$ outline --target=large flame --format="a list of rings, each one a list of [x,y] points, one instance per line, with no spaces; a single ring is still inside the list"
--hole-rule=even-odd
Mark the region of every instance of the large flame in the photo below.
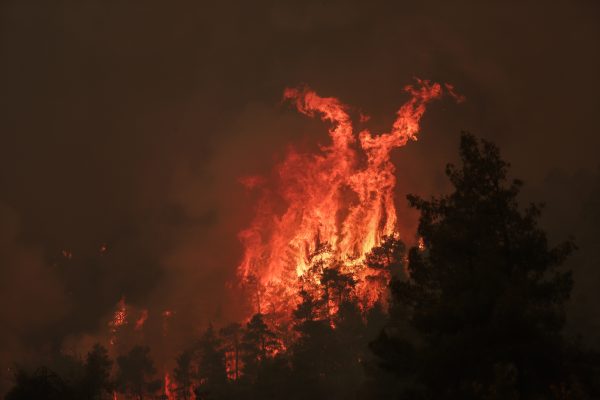
[[[359,284],[356,292],[364,303],[371,304],[377,300],[382,288],[370,288],[365,277],[368,273],[363,264],[365,255],[387,235],[396,235],[398,220],[393,195],[396,182],[394,166],[390,159],[391,150],[406,145],[409,140],[417,140],[420,120],[429,102],[442,96],[442,85],[424,80],[417,80],[417,85],[407,85],[404,90],[412,96],[399,110],[390,132],[376,135],[365,129],[356,136],[347,107],[335,98],[321,97],[307,87],[284,90],[284,99],[291,101],[300,112],[311,117],[317,116],[332,125],[329,131],[331,143],[322,147],[317,154],[301,154],[291,150],[285,160],[276,167],[274,189],[263,185],[264,177],[247,177],[242,181],[248,188],[262,187],[262,194],[256,209],[256,214],[250,226],[239,233],[244,249],[243,259],[237,271],[243,280],[256,282],[263,288],[262,293],[256,296],[255,311],[266,312],[281,311],[281,306],[288,309],[295,304],[296,281],[310,268],[310,256],[325,242],[329,247],[330,256],[342,261],[348,272],[354,275]],[[460,101],[450,85],[446,85],[447,92]]]

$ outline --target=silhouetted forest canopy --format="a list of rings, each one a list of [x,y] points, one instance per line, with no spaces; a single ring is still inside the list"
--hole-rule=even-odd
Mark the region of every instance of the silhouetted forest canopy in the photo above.
[[[171,387],[166,389],[164,377],[159,375],[149,347],[139,345],[111,360],[107,349],[98,344],[82,359],[62,355],[55,364],[32,369],[14,367],[14,385],[5,400],[36,399],[185,399],[487,399],[600,399],[600,357],[596,352],[586,348],[578,338],[564,334],[565,306],[575,282],[563,263],[577,248],[571,239],[553,246],[539,225],[542,205],[518,203],[522,181],[509,179],[509,164],[503,160],[495,145],[465,132],[460,141],[460,165],[448,165],[445,172],[453,188],[448,195],[426,199],[409,194],[408,201],[420,214],[418,230],[419,245],[408,249],[398,236],[387,236],[365,259],[366,267],[391,275],[388,298],[367,309],[353,293],[357,282],[340,267],[342,260],[313,256],[309,273],[299,279],[297,288],[300,302],[294,310],[289,328],[276,325],[269,314],[257,313],[245,323],[235,322],[225,326],[208,326],[193,344],[176,355],[170,376]],[[317,253],[330,252],[327,242],[320,244]]]

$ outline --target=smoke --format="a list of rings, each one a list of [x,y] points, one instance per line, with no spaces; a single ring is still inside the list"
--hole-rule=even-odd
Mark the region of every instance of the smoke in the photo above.
[[[13,357],[20,357],[19,361],[24,362],[36,356],[29,342],[40,338],[39,332],[45,325],[62,317],[67,314],[69,305],[64,292],[64,288],[54,270],[52,266],[45,264],[40,249],[34,246],[29,246],[23,243],[18,237],[23,233],[19,217],[16,212],[0,202],[0,220],[4,222],[0,227],[0,301],[0,320],[2,324],[0,331],[0,365],[2,369],[0,377],[3,377]]]
[[[291,145],[309,150],[328,140],[323,124],[303,118],[279,103],[283,88],[306,82],[323,96],[335,96],[372,117],[367,126],[374,132],[387,131],[397,106],[407,100],[401,89],[416,76],[453,84],[469,101],[459,106],[433,105],[423,123],[419,140],[391,154],[397,170],[398,214],[417,219],[403,208],[406,192],[427,195],[445,190],[444,165],[455,157],[459,132],[464,128],[496,142],[525,183],[542,182],[552,169],[568,175],[596,169],[600,126],[597,117],[599,80],[598,5],[589,1],[561,1],[541,6],[535,1],[497,3],[429,1],[417,4],[396,2],[296,1],[223,2],[209,6],[198,1],[162,2],[108,2],[95,0],[46,2],[6,1],[0,7],[0,136],[0,167],[2,314],[1,358],[9,363],[41,347],[81,346],[107,336],[113,311],[122,296],[133,310],[148,310],[146,339],[157,353],[163,347],[179,348],[209,322],[220,323],[243,316],[244,306],[230,283],[243,254],[236,232],[250,223],[256,198],[245,192],[238,178],[249,175],[266,175]],[[564,186],[541,184],[548,190],[530,191],[532,199],[540,192],[550,204]],[[162,311],[174,310],[168,341],[164,340]],[[585,196],[574,193],[569,202],[579,209]],[[60,256],[64,248],[73,253],[71,260]],[[109,247],[105,256],[98,253],[102,243]]]

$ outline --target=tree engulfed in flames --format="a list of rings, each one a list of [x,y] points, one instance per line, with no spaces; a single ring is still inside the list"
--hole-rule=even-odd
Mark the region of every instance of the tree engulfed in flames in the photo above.
[[[310,117],[317,116],[333,125],[328,132],[332,143],[321,147],[317,154],[301,154],[292,150],[276,168],[275,181],[273,187],[265,185],[265,178],[249,177],[241,181],[250,189],[260,187],[262,191],[254,219],[249,227],[238,234],[244,247],[243,259],[238,268],[239,277],[254,289],[254,310],[266,314],[287,314],[298,304],[298,278],[307,278],[314,262],[327,263],[337,262],[343,273],[352,277],[356,284],[355,289],[358,300],[367,307],[378,301],[388,284],[380,279],[369,279],[375,273],[364,265],[365,257],[386,236],[397,235],[398,219],[394,202],[395,168],[390,159],[391,150],[404,146],[410,140],[417,140],[420,120],[429,102],[442,96],[442,85],[424,80],[417,80],[417,84],[405,86],[405,90],[411,97],[399,110],[390,132],[375,135],[366,129],[355,135],[348,108],[337,99],[321,97],[307,87],[285,90],[284,99],[293,102],[298,111]],[[445,91],[458,101],[463,101],[447,83]]]

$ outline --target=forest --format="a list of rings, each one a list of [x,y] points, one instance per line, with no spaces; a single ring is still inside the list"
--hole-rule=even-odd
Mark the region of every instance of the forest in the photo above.
[[[467,132],[461,136],[458,165],[448,164],[445,173],[453,189],[446,195],[428,198],[408,194],[408,203],[419,212],[418,245],[408,248],[398,235],[386,236],[365,258],[364,267],[390,285],[385,296],[367,308],[355,294],[356,278],[344,271],[343,260],[324,256],[331,251],[328,243],[320,243],[310,260],[310,270],[297,281],[298,303],[285,327],[267,313],[257,313],[246,321],[220,326],[208,325],[198,340],[175,356],[174,366],[167,379],[159,374],[149,346],[137,345],[112,360],[106,347],[98,344],[82,359],[60,354],[52,364],[26,369],[15,360],[12,386],[5,400],[36,399],[331,399],[488,399],[600,399],[600,354],[585,345],[581,339],[565,333],[566,305],[575,282],[565,262],[578,248],[571,238],[553,245],[539,224],[542,204],[521,204],[519,196],[523,183],[510,177],[508,163],[502,159],[498,147]]]

